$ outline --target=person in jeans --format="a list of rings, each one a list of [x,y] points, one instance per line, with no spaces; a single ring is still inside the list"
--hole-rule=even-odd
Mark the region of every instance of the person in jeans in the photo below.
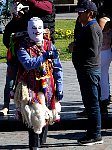
[[[76,71],[81,93],[83,102],[87,113],[88,122],[87,131],[85,135],[85,136],[80,139],[78,139],[78,143],[81,145],[90,145],[103,143],[101,133],[101,116],[99,102],[99,83],[101,75],[101,70],[100,51],[102,46],[102,42],[103,38],[102,31],[95,18],[96,17],[97,9],[96,4],[90,1],[85,1],[78,5],[76,10],[78,13],[80,22],[84,25],[81,31],[78,35],[75,42],[69,45],[69,49],[73,50],[72,55],[72,61]]]
[[[110,1],[112,0],[106,1],[98,0],[90,0],[93,2],[96,4],[98,10],[97,13],[96,19],[98,22],[103,32],[104,36],[106,36],[107,36],[106,38],[104,37],[103,46],[101,53],[101,79],[100,83],[101,95],[99,98],[100,106],[101,115],[107,115],[108,113],[108,106],[111,100],[110,86],[109,79],[109,68],[111,61],[111,49],[109,47],[111,47],[111,30],[109,26],[110,26],[111,22],[111,18],[112,12],[110,7],[112,2]],[[82,28],[82,25],[79,20],[79,16],[76,21],[74,32],[74,39],[76,39],[76,38],[80,32]],[[86,115],[86,110],[84,105],[84,110],[82,112],[78,112],[77,115],[80,116],[85,117]],[[78,5],[83,1],[88,1],[86,0],[78,0]],[[108,28],[110,30],[107,32]],[[106,49],[104,48],[105,46],[106,44]],[[108,42],[108,43],[106,42],[107,40]],[[105,25],[105,30],[104,28]],[[107,49],[108,46],[108,50]],[[107,51],[104,51],[105,50]]]

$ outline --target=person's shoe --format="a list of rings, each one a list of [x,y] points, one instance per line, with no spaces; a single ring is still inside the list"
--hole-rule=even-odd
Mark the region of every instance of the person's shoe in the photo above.
[[[8,108],[2,108],[4,109],[0,110],[0,116],[7,116],[9,112]]]
[[[85,146],[89,146],[97,144],[102,144],[103,142],[102,137],[92,138],[90,138],[90,137],[86,135],[86,136],[83,137],[77,141],[79,145]]]
[[[107,115],[108,115],[108,108],[106,107],[104,107],[100,109],[101,115],[104,115],[102,116]]]
[[[102,116],[107,115],[108,115],[108,100],[102,100],[98,103],[100,104],[100,109],[101,115],[104,115]]]
[[[87,113],[85,108],[82,112],[77,113],[78,116],[83,117],[87,117]]]
[[[109,106],[112,102],[112,96],[110,94],[108,100],[108,104]]]

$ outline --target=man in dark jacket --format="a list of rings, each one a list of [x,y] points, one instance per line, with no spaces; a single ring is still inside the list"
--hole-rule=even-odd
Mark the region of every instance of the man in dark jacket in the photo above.
[[[86,134],[83,138],[79,139],[78,142],[81,145],[88,145],[99,144],[103,143],[101,135],[101,117],[99,103],[99,83],[101,72],[100,51],[102,44],[103,37],[102,32],[102,31],[95,18],[96,16],[97,9],[96,4],[90,1],[84,1],[79,5],[77,9],[79,17],[80,22],[84,25],[81,31],[76,38],[74,45],[72,56],[72,61],[77,73],[77,76],[80,87],[83,102],[87,113],[88,121],[87,133]],[[71,45],[68,47],[71,48]]]
[[[106,1],[108,0],[78,0],[78,2],[77,6],[80,5],[81,2],[86,1],[91,1],[95,3],[97,7],[98,11],[97,12],[96,18],[99,24],[99,19],[103,17],[108,16],[110,19],[112,16],[112,10],[111,9],[112,1],[110,0]],[[74,40],[75,40],[82,29],[82,25],[79,21],[79,16],[76,21],[74,32]],[[85,116],[86,115],[86,111],[84,108],[84,111],[77,113],[77,114],[81,116]],[[100,99],[99,100],[100,102]]]
[[[84,1],[91,1],[95,3],[97,7],[97,9],[98,9],[96,18],[98,22],[99,18],[101,18],[103,15],[103,17],[109,15],[107,16],[112,17],[112,9],[111,8],[112,4],[112,0],[107,0],[109,1],[105,0],[78,0],[77,6],[81,4],[79,3],[82,3]],[[78,19],[79,18],[77,18],[74,31],[74,38],[75,40],[77,36],[81,30],[82,26]]]

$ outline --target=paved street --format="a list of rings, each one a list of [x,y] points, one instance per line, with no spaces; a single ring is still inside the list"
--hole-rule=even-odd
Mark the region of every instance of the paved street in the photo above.
[[[81,130],[75,130],[67,129],[69,130],[64,130],[60,129],[62,130],[55,130],[53,131],[49,130],[48,135],[47,142],[42,150],[112,150],[112,129],[102,129],[102,134],[104,142],[104,144],[100,145],[88,146],[90,147],[82,146],[78,146],[77,143],[77,139],[83,135],[85,131],[86,130],[79,129]],[[79,112],[83,110],[83,105],[81,99],[81,97],[77,80],[75,71],[71,62],[69,61],[65,61],[67,62],[62,62],[64,75],[64,97],[62,103],[62,112],[61,116],[69,121],[71,118],[71,120],[75,119],[77,120],[80,119],[76,117],[76,112]],[[0,149],[3,150],[3,149],[10,150],[19,150],[21,149],[28,150],[28,135],[27,131],[20,131],[18,132],[0,132]],[[0,65],[0,100],[1,104],[0,107],[2,107],[3,101],[3,90],[5,82],[6,66],[6,64],[2,63]],[[14,109],[14,106],[13,101],[11,101],[10,114],[13,113]],[[112,65],[110,68],[110,85],[112,82]],[[112,109],[110,106],[109,109],[110,115],[112,110]],[[67,124],[64,125],[67,126]],[[72,121],[71,124],[72,126]]]
[[[65,131],[49,131],[48,134],[47,142],[44,147],[39,150],[47,150],[112,150],[112,130],[106,130],[102,131],[103,138],[104,142],[105,143],[101,145],[87,146],[81,146],[77,145],[77,141],[76,140],[84,134],[84,131],[82,129],[81,131],[77,130],[67,130]],[[28,136],[27,132],[11,132],[7,133],[0,133],[0,149],[2,150],[6,149],[7,150],[19,150],[23,149],[24,150],[28,150]]]

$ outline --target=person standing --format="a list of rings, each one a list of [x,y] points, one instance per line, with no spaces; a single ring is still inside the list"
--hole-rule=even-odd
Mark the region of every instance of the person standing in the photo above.
[[[88,145],[99,144],[103,143],[102,137],[101,134],[101,116],[99,102],[99,83],[101,75],[101,67],[100,52],[102,45],[103,38],[102,31],[95,18],[97,13],[97,9],[96,4],[90,1],[85,1],[78,5],[76,10],[78,13],[80,22],[84,25],[81,31],[78,35],[75,42],[74,41],[74,45],[72,44],[69,45],[69,49],[72,49],[72,61],[76,71],[81,93],[83,102],[87,113],[88,122],[87,131],[85,135],[85,136],[78,140],[79,145]]]
[[[37,0],[32,1],[28,0],[29,1],[23,0],[24,1],[18,0],[14,0],[11,4],[11,8],[10,8],[12,16],[12,20],[6,25],[3,36],[3,42],[7,49],[10,49],[10,41],[10,37],[12,33],[20,32],[28,30],[27,29],[27,23],[30,18],[34,16],[37,16],[41,18],[44,22],[44,28],[50,28],[51,39],[53,43],[55,43],[54,36],[55,18],[55,8],[53,5],[52,1],[35,1]],[[6,115],[9,113],[10,95],[10,91],[12,91],[14,86],[15,81],[17,72],[17,67],[16,58],[13,58],[13,60],[7,62],[7,71],[6,82],[4,90],[4,103],[3,107],[0,111],[0,115]],[[16,28],[12,28],[13,25]]]
[[[4,103],[3,107],[0,111],[0,115],[4,116],[8,114],[9,112],[10,97],[10,93],[13,89],[15,83],[17,71],[17,63],[15,55],[15,53],[13,50],[13,56],[11,53],[12,49],[14,50],[11,43],[12,34],[18,32],[26,31],[27,29],[27,24],[28,20],[27,15],[29,7],[30,6],[23,6],[21,3],[17,2],[18,3],[13,3],[11,4],[11,8],[10,10],[12,18],[10,22],[5,26],[5,29],[3,35],[3,43],[6,47],[8,51],[7,52],[7,69],[6,78],[6,82],[4,90]]]
[[[112,12],[110,7],[112,2],[111,0],[107,1],[101,0],[88,0],[93,2],[96,4],[98,10],[97,13],[96,19],[100,26],[103,32],[104,36],[103,46],[101,53],[101,78],[100,85],[101,93],[101,97],[99,97],[100,106],[101,114],[103,115],[108,114],[108,104],[110,103],[111,99],[110,89],[109,76],[109,68],[111,60],[111,49],[107,51],[103,51],[108,49],[103,48],[106,46],[107,47],[111,47],[111,28],[110,30],[111,18]],[[82,28],[82,24],[77,19],[74,31],[74,39],[76,39],[76,38],[80,32]],[[85,109],[81,112],[77,113],[78,116],[86,116],[86,109]],[[78,5],[82,2],[87,0],[78,0]],[[105,30],[104,28],[105,25]],[[106,35],[106,39],[105,37]]]
[[[103,34],[103,43],[101,51],[101,76],[100,85],[101,91],[100,104],[101,114],[103,115],[108,114],[108,107],[107,107],[110,102],[110,89],[109,74],[109,70],[110,64],[112,60],[112,55],[111,48],[112,42],[111,44],[112,40],[112,31],[111,20],[111,16],[110,18],[107,10],[106,12],[104,8],[103,10],[103,14],[101,18],[99,20],[99,24],[102,30]],[[105,16],[104,14],[105,12]]]

